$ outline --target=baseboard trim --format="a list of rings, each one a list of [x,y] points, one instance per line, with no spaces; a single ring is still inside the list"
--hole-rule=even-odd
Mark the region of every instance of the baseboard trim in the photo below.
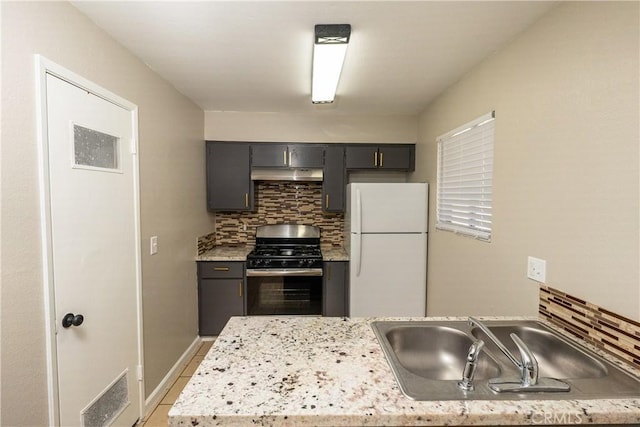
[[[166,393],[172,386],[191,359],[197,352],[203,340],[198,335],[162,380],[145,401],[144,420],[148,418],[156,407],[162,400]]]

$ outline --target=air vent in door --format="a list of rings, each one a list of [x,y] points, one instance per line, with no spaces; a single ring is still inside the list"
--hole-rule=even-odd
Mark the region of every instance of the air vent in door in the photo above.
[[[81,411],[82,425],[86,427],[97,427],[108,426],[129,404],[129,398],[127,376],[128,370],[125,370],[120,376],[97,397],[94,401]]]

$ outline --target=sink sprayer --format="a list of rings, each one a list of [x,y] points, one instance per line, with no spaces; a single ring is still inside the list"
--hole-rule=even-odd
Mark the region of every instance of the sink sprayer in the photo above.
[[[470,391],[474,390],[473,379],[477,366],[477,362],[480,352],[484,346],[484,341],[480,340],[475,340],[472,344],[469,349],[467,356],[465,365],[462,376],[462,380],[457,383],[459,388],[465,391]]]

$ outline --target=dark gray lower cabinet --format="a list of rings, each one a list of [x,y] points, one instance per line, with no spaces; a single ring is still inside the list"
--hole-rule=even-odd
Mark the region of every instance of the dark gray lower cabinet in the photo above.
[[[199,336],[218,335],[221,331],[231,316],[240,316],[244,314],[243,296],[245,292],[244,274],[245,262],[212,262],[198,262],[198,298]]]
[[[323,303],[323,316],[330,316],[343,317],[348,315],[348,262],[340,261],[329,261],[324,263]]]

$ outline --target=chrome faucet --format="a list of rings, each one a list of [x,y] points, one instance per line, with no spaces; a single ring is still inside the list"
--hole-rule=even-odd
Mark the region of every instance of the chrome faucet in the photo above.
[[[477,360],[479,356],[480,352],[484,346],[484,341],[480,340],[476,340],[471,345],[468,352],[464,369],[463,368],[462,380],[457,383],[459,388],[465,391],[470,391],[474,390],[473,379],[476,370],[477,364]]]
[[[469,322],[470,326],[476,326],[484,332],[510,361],[517,367],[520,372],[520,376],[519,381],[514,381],[509,379],[495,378],[489,381],[489,388],[497,392],[525,392],[529,391],[548,392],[570,391],[570,387],[566,382],[552,378],[538,378],[539,371],[538,367],[538,363],[534,355],[525,343],[514,332],[509,335],[516,345],[520,353],[521,358],[521,362],[517,359],[491,331],[487,326],[477,319],[473,317],[469,317]]]
[[[518,348],[520,352],[522,362],[518,361],[515,357],[493,333],[489,328],[480,321],[473,317],[469,317],[469,322],[471,326],[476,326],[482,330],[511,362],[519,369],[521,377],[521,386],[527,386],[536,385],[538,382],[538,364],[536,359],[532,352],[520,338],[515,334],[511,332],[510,336]]]

